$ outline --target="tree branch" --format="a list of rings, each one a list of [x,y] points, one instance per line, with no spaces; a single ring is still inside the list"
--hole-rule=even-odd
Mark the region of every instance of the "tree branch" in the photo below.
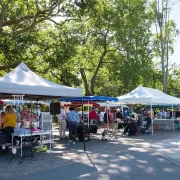
[[[57,79],[61,82],[61,79],[52,71],[49,72]]]

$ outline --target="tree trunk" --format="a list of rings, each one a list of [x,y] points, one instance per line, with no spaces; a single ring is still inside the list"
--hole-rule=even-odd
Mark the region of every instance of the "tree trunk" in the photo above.
[[[165,56],[165,51],[167,44],[167,38],[165,37],[164,39],[163,33],[164,29],[166,31],[167,15],[167,9],[168,1],[166,0],[166,4],[164,7],[164,0],[161,1],[161,6],[163,7],[160,7],[160,3],[159,0],[156,0],[156,7],[155,12],[156,16],[156,20],[158,24],[160,36],[160,44],[159,51],[161,55],[161,62],[162,74],[162,78],[163,92],[167,93],[167,83],[168,79],[167,75],[168,71],[168,63],[166,63]],[[162,17],[158,15],[161,13]],[[165,32],[165,36],[166,36],[166,32]],[[156,29],[157,31],[157,26]]]
[[[87,96],[91,95],[91,94],[89,90],[89,86],[87,80],[87,78],[85,73],[84,68],[80,68],[81,77],[82,77],[84,83],[85,91],[85,95]]]
[[[165,67],[164,60],[165,62],[164,55],[165,51],[162,36],[162,28],[160,28],[160,34],[161,48],[161,57],[162,71],[162,78],[163,92],[166,92],[165,83],[166,82],[165,79]]]
[[[104,51],[101,56],[99,60],[98,66],[97,66],[94,74],[91,80],[91,94],[94,95],[95,93],[95,83],[97,75],[101,66],[102,66],[103,60],[106,55],[107,51],[105,46]]]

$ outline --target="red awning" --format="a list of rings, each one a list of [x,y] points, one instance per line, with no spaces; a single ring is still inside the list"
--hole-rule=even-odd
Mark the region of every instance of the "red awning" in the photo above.
[[[86,102],[81,103],[83,102],[71,102],[71,104],[64,104],[64,106],[81,106],[83,105],[81,104],[86,105],[90,104],[88,105],[99,107],[100,105],[98,103],[94,102],[88,102],[90,103]]]

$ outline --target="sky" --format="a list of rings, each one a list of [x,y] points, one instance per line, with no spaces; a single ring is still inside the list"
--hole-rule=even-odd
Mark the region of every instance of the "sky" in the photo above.
[[[176,3],[172,8],[172,10],[170,15],[171,19],[173,19],[175,22],[178,30],[180,31],[180,1]],[[180,64],[180,34],[177,38],[176,36],[176,41],[174,45],[174,54],[170,57],[170,61],[174,62],[178,62],[176,63]]]

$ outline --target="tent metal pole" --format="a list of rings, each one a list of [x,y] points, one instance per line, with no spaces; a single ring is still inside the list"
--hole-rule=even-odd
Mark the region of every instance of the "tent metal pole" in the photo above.
[[[107,116],[107,130],[109,130],[109,118],[110,110],[108,105],[108,101],[106,102],[107,104],[107,108],[106,106],[107,110],[106,109]]]
[[[14,95],[13,94],[14,98],[14,107],[16,103],[16,96]]]
[[[88,101],[88,129],[89,127],[89,99]]]
[[[152,126],[152,137],[154,134],[154,126],[153,128],[154,124],[154,121],[152,115],[152,103],[150,103],[151,116]]]
[[[173,129],[173,133],[174,131],[174,118],[173,113],[174,115],[173,108],[173,103],[172,105],[172,117]]]
[[[86,148],[85,135],[85,128],[84,115],[84,111],[83,100],[83,96],[82,98],[82,113],[83,127],[83,132],[84,146],[84,152],[86,152]]]

